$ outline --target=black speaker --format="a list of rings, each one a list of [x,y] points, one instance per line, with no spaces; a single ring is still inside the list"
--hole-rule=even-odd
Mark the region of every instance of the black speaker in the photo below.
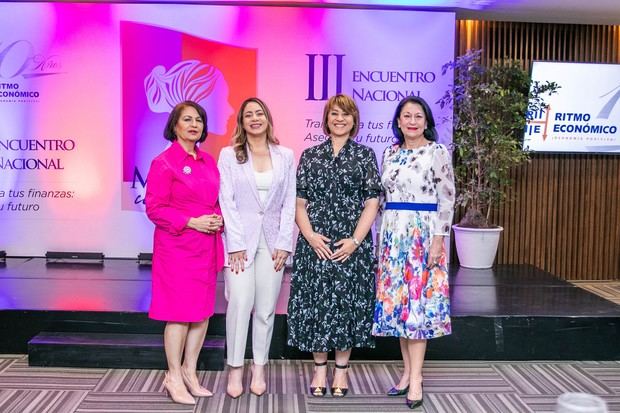
[[[137,261],[139,266],[151,266],[152,264],[152,260],[153,254],[151,253],[139,253],[138,256]]]
[[[48,251],[45,256],[46,260],[46,264],[84,264],[103,265],[104,259],[104,254],[97,252],[68,252]]]

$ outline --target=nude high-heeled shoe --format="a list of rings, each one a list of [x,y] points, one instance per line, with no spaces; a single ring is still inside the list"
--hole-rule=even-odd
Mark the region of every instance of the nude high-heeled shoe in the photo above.
[[[175,386],[170,379],[167,372],[165,376],[163,384],[166,392],[176,404],[177,403],[187,405],[195,405],[196,403],[194,399],[188,391],[183,383],[178,384]]]
[[[243,393],[243,385],[242,381],[243,373],[243,366],[239,367],[234,367],[230,366],[228,374],[228,381],[227,388],[226,392],[229,397],[236,399],[240,397]]]
[[[193,383],[189,375],[184,371],[186,370],[181,369],[183,381],[192,396],[197,397],[212,397],[213,393],[198,383]]]
[[[264,376],[264,365],[257,366],[256,364],[253,364],[251,369],[252,373],[252,378],[250,386],[250,392],[255,395],[259,397],[263,395],[266,391],[266,384]],[[262,375],[262,380],[258,385],[256,382],[256,376],[255,371],[261,369],[263,374]]]

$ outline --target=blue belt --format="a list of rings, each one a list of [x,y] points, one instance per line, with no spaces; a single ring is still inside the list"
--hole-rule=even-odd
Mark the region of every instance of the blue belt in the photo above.
[[[421,203],[399,202],[386,202],[384,209],[387,210],[401,210],[422,211],[437,211],[437,203]]]

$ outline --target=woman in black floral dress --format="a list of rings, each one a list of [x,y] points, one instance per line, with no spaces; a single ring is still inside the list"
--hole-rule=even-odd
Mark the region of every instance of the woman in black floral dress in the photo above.
[[[328,100],[324,109],[323,128],[329,139],[319,145],[306,149],[301,156],[297,173],[297,197],[296,222],[300,230],[295,254],[288,314],[289,345],[313,353],[315,368],[310,390],[313,396],[324,396],[327,388],[327,352],[335,348],[336,367],[331,388],[333,397],[343,397],[348,391],[346,375],[352,347],[373,347],[374,343],[371,333],[373,317],[375,282],[374,273],[374,257],[370,228],[377,214],[380,183],[375,154],[371,149],[352,140],[359,128],[359,111],[354,101],[346,95],[336,95]]]

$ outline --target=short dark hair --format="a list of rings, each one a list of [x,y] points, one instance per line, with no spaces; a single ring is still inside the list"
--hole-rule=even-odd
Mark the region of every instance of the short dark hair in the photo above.
[[[418,96],[407,96],[400,101],[397,107],[392,120],[392,130],[394,135],[398,140],[398,144],[401,145],[404,143],[404,136],[398,125],[398,121],[400,117],[403,107],[408,103],[412,103],[420,105],[422,108],[426,118],[427,126],[423,133],[425,138],[431,141],[437,141],[438,135],[434,118],[431,109],[425,100]]]
[[[173,141],[178,140],[175,131],[175,127],[178,122],[182,112],[187,107],[192,107],[196,110],[203,121],[204,127],[200,139],[197,141],[201,143],[205,141],[208,133],[207,122],[207,115],[205,109],[197,103],[192,101],[184,101],[175,106],[170,113],[164,130],[164,136],[166,140]]]

